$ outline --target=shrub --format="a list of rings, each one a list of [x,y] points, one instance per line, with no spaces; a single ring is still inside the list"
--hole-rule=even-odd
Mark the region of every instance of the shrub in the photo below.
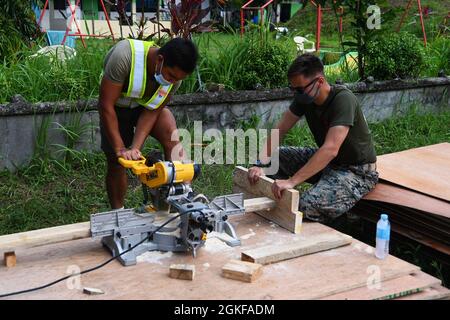
[[[421,42],[415,36],[405,32],[386,34],[373,38],[367,45],[367,52],[365,57],[366,73],[378,80],[384,80],[396,78],[410,78],[417,77],[423,68],[425,63],[424,58],[424,51]]]
[[[0,3],[0,30],[2,31],[0,35],[0,61],[10,61],[14,55],[26,46],[31,46],[35,38],[41,34],[35,20],[35,16],[31,6],[31,1],[3,0]]]
[[[252,41],[246,54],[246,60],[242,66],[241,71],[237,80],[237,87],[241,89],[254,89],[259,85],[265,88],[275,88],[285,86],[287,85],[287,70],[292,60],[289,49],[283,42],[271,40],[264,41],[257,39],[259,40]]]
[[[450,38],[440,37],[434,40],[428,47],[426,52],[427,56],[427,67],[426,76],[437,76],[438,72],[442,70],[447,74],[445,75],[450,75]]]

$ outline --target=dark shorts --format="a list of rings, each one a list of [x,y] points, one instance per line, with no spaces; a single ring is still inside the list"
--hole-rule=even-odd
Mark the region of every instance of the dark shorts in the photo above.
[[[132,143],[134,135],[135,129],[139,116],[143,109],[142,107],[131,108],[117,107],[116,105],[115,110],[117,115],[119,126],[119,131],[125,146],[126,147],[130,147]],[[102,151],[107,155],[115,156],[115,152],[110,143],[105,133],[100,120],[101,147]]]

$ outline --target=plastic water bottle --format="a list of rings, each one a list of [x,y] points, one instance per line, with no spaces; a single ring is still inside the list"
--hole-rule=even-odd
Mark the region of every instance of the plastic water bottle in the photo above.
[[[375,256],[380,259],[384,259],[389,253],[390,228],[390,223],[388,219],[388,215],[386,214],[381,214],[381,218],[380,219],[377,223],[376,240],[376,245]]]

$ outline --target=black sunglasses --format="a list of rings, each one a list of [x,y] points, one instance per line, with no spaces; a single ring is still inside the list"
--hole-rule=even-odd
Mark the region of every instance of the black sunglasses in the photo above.
[[[289,89],[298,93],[303,94],[308,87],[316,82],[320,78],[318,77],[313,80],[303,88],[301,87],[293,87],[290,83],[289,85]]]

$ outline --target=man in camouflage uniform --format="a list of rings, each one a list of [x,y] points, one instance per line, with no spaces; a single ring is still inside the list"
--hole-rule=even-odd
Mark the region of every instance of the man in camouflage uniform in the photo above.
[[[309,220],[328,223],[347,212],[366,194],[375,187],[378,180],[378,174],[376,170],[376,156],[372,137],[356,96],[349,89],[329,85],[324,76],[322,62],[314,55],[307,54],[297,57],[289,69],[288,76],[291,88],[295,91],[295,97],[289,109],[284,114],[277,126],[281,140],[290,129],[304,116],[319,148],[283,146],[278,149],[279,168],[277,173],[271,177],[275,179],[272,190],[276,198],[280,198],[283,191],[305,182],[313,184],[311,188],[301,194],[299,208]],[[271,166],[272,149],[270,138],[257,163],[249,169],[249,181],[254,184],[264,172],[264,168]]]

